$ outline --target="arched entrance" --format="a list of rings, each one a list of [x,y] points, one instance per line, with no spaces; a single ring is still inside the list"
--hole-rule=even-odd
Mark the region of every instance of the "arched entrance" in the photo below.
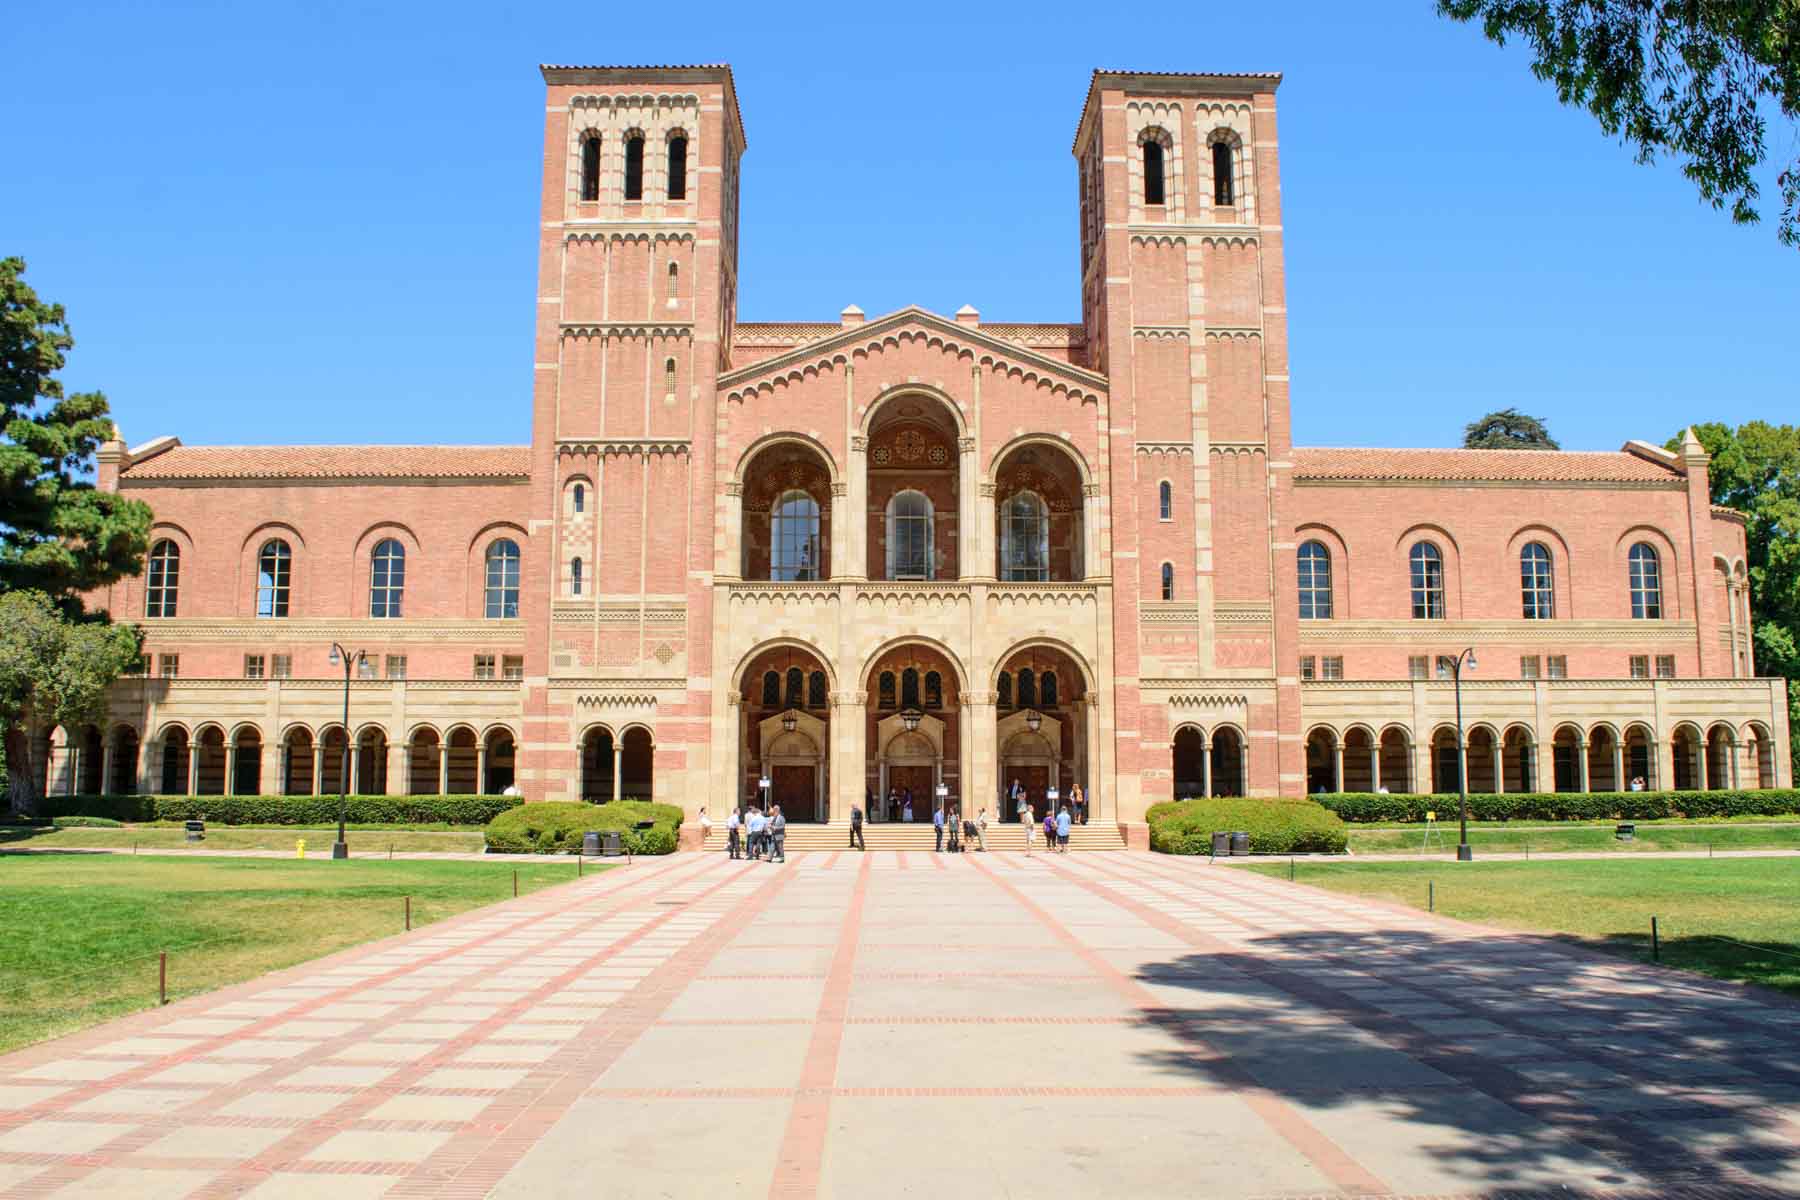
[[[1213,731],[1211,742],[1211,768],[1212,794],[1216,796],[1240,796],[1245,794],[1244,770],[1245,756],[1245,744],[1241,731],[1231,726],[1219,726]]]
[[[581,799],[591,803],[604,803],[620,797],[614,786],[619,778],[617,767],[618,748],[613,732],[605,726],[593,726],[583,734],[581,745]]]
[[[1414,779],[1414,759],[1412,739],[1408,730],[1398,726],[1390,726],[1382,731],[1379,750],[1380,773],[1376,784],[1377,790],[1401,793],[1413,793],[1417,791],[1417,784]]]
[[[515,740],[510,730],[502,727],[496,727],[488,732],[483,745],[484,752],[483,777],[480,792],[484,794],[502,794],[515,783]]]
[[[738,680],[737,720],[742,756],[736,794],[745,805],[763,806],[762,779],[769,779],[768,803],[779,804],[788,822],[822,822],[830,819],[830,678],[823,657],[804,645],[782,643],[757,652],[745,663]]]
[[[342,725],[332,725],[322,732],[320,741],[318,794],[337,794],[348,791],[349,775],[348,750],[349,742],[347,734]]]
[[[450,731],[447,738],[446,767],[448,794],[465,795],[479,793],[479,767],[481,755],[477,734],[470,726],[458,725]]]
[[[1537,789],[1536,749],[1530,729],[1522,725],[1514,725],[1507,728],[1502,739],[1501,759],[1502,785],[1506,791],[1529,792]]]
[[[1701,753],[1699,731],[1690,724],[1682,724],[1675,729],[1671,741],[1673,784],[1675,790],[1700,790]]]
[[[867,767],[864,786],[876,800],[869,814],[874,821],[900,820],[910,795],[915,820],[930,820],[940,783],[951,803],[965,803],[960,757],[963,735],[960,726],[960,673],[945,653],[930,645],[910,643],[890,648],[875,657],[864,680],[870,700],[866,718]]]
[[[1753,775],[1745,782],[1757,789],[1775,788],[1775,748],[1767,727],[1758,722],[1752,722],[1746,727],[1748,757]]]
[[[430,795],[443,794],[445,787],[441,776],[445,765],[440,737],[436,729],[426,726],[415,729],[408,744],[407,753],[408,768],[407,773],[408,793],[414,795]]]
[[[1553,735],[1553,784],[1555,792],[1570,793],[1583,791],[1583,763],[1583,737],[1580,729],[1571,725],[1558,726]]]
[[[186,729],[180,726],[171,726],[164,730],[161,739],[161,751],[159,793],[166,795],[186,795],[189,790],[191,759],[189,735]]]
[[[388,742],[385,730],[376,726],[369,726],[360,731],[357,742],[357,751],[353,761],[351,787],[356,794],[369,795],[384,795],[387,790]]]
[[[620,788],[624,799],[653,800],[654,742],[650,730],[638,724],[625,730],[621,739],[621,752],[619,762],[621,774]]]
[[[127,725],[119,725],[114,729],[112,752],[112,777],[109,782],[109,790],[115,794],[135,794],[138,790],[139,735],[135,729]]]
[[[1491,793],[1499,790],[1499,750],[1497,738],[1492,728],[1485,725],[1475,725],[1468,730],[1467,766],[1469,781],[1468,791],[1478,793]]]
[[[1642,724],[1634,724],[1627,727],[1624,736],[1624,758],[1625,777],[1621,786],[1628,789],[1639,782],[1644,790],[1657,790],[1661,785],[1658,775],[1654,738],[1649,728]]]
[[[1094,717],[1085,671],[1073,655],[1057,645],[1041,643],[1018,647],[1003,656],[995,679],[1000,820],[1018,820],[1017,803],[1012,797],[1015,781],[1025,791],[1033,812],[1041,819],[1047,806],[1074,808],[1074,788],[1082,788],[1085,809],[1090,819],[1100,811],[1101,798],[1093,788],[1095,748],[1092,734]],[[1051,788],[1057,790],[1052,806]]]
[[[1305,745],[1307,774],[1306,793],[1312,794],[1342,791],[1337,768],[1338,759],[1337,738],[1335,732],[1327,726],[1313,729],[1307,736]]]
[[[316,795],[315,758],[314,740],[310,730],[303,726],[295,726],[287,732],[283,746],[283,792],[288,795]]]
[[[1706,757],[1706,769],[1702,785],[1711,790],[1735,788],[1737,784],[1736,732],[1728,725],[1721,723],[1713,726],[1708,732],[1705,749]]]
[[[261,794],[262,786],[261,772],[262,746],[260,731],[253,726],[244,726],[236,731],[234,737],[231,769],[232,773],[232,792],[236,795],[252,796]]]
[[[197,740],[195,795],[221,795],[225,793],[227,761],[225,733],[218,725],[207,725],[200,730]]]
[[[1354,726],[1343,733],[1343,772],[1342,791],[1357,793],[1369,793],[1375,790],[1378,766],[1375,760],[1377,750],[1372,731],[1362,726]]]
[[[1180,801],[1207,795],[1207,746],[1204,732],[1196,726],[1184,725],[1176,731],[1172,744],[1173,798]]]

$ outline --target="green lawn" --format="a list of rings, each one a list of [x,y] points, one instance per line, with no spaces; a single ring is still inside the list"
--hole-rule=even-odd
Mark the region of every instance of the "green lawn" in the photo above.
[[[1637,823],[1635,841],[1618,841],[1614,835],[1616,821],[1599,824],[1572,824],[1565,826],[1508,826],[1500,823],[1470,824],[1470,843],[1477,853],[1484,849],[1508,852],[1599,851],[1627,853],[1660,850],[1704,851],[1710,846],[1719,850],[1742,849],[1800,849],[1800,823],[1758,825],[1722,822],[1671,824]],[[1349,827],[1348,846],[1352,854],[1419,853],[1424,842],[1423,826],[1379,828]],[[1458,837],[1458,826],[1454,821],[1440,822],[1429,849],[1453,853]]]
[[[183,859],[108,855],[17,855],[0,858],[0,925],[10,932],[0,944],[0,1052],[158,1003],[158,952],[168,950],[169,998],[196,994],[403,930],[403,897],[411,896],[413,928],[512,896],[515,867],[507,863],[350,860]],[[574,862],[519,865],[520,894],[575,879]]]
[[[1651,916],[1658,917],[1662,962],[1726,979],[1751,981],[1799,993],[1800,985],[1800,859],[1657,860],[1436,863],[1354,863],[1301,861],[1294,865],[1296,881],[1343,892],[1382,898],[1424,909],[1428,903],[1428,884],[1434,885],[1437,913],[1514,929],[1570,935],[1600,947],[1637,958],[1650,958]],[[1288,864],[1260,864],[1243,869],[1288,879]]]
[[[204,842],[187,843],[183,827],[158,824],[111,828],[0,827],[0,846],[19,848],[62,848],[155,849],[269,850],[293,853],[298,839],[306,840],[308,857],[328,853],[336,837],[336,827],[255,827],[208,825]],[[353,857],[384,855],[391,849],[397,852],[431,851],[481,853],[485,847],[482,833],[465,831],[439,832],[405,828],[351,829],[347,834]]]

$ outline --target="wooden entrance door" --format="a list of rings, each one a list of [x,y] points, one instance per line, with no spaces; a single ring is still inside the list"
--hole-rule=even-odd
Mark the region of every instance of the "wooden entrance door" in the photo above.
[[[816,808],[817,794],[815,782],[816,767],[809,765],[777,765],[772,768],[771,785],[773,803],[780,806],[787,821],[810,822],[816,820]]]
[[[934,768],[928,765],[890,765],[888,769],[889,788],[899,792],[901,799],[900,809],[904,810],[904,799],[910,787],[912,797],[914,821],[930,823],[935,802],[934,791]]]
[[[1008,790],[1011,786],[1011,780],[1016,778],[1024,787],[1036,821],[1041,823],[1046,811],[1046,793],[1049,786],[1050,772],[1048,765],[1032,766],[1021,765],[1008,768]]]

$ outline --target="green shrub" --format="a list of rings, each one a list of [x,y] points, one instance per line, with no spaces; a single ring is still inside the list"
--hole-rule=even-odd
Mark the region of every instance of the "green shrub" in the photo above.
[[[340,818],[338,795],[305,796],[173,796],[109,795],[105,796],[55,796],[45,798],[41,811],[49,817],[89,816],[129,822],[204,820],[223,825],[332,825]],[[502,812],[522,805],[522,798],[493,795],[389,796],[352,795],[345,799],[346,820],[359,824],[408,824],[441,823],[471,826],[484,825]]]
[[[54,818],[51,823],[56,828],[117,828],[122,827],[122,822],[110,818],[90,816],[69,816]]]
[[[1201,855],[1211,852],[1211,833],[1241,831],[1249,833],[1251,853],[1344,853],[1348,834],[1338,816],[1310,800],[1215,797],[1157,804],[1147,811],[1151,850],[1172,854]]]
[[[1467,797],[1471,820],[1498,821],[1649,820],[1661,818],[1702,818],[1765,815],[1774,816],[1800,813],[1800,789],[1723,789],[1702,791],[1595,792],[1591,793],[1472,793]],[[1460,812],[1458,795],[1326,793],[1311,797],[1349,823],[1422,822],[1427,811],[1436,810],[1439,821],[1455,820]]]
[[[496,816],[483,831],[489,853],[573,854],[580,851],[586,831],[620,831],[622,844],[633,854],[663,855],[674,852],[683,815],[679,807],[645,801],[622,800],[599,804],[580,802],[540,802],[521,805]],[[651,829],[640,831],[633,827],[644,819],[656,822]]]

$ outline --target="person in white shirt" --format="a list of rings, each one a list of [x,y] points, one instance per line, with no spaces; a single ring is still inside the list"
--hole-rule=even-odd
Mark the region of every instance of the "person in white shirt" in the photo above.
[[[902,822],[911,823],[914,819],[912,805],[909,798],[903,807],[901,818]]]
[[[735,860],[741,856],[741,822],[739,810],[734,808],[729,812],[727,824],[727,846],[730,859]]]
[[[753,860],[760,859],[762,854],[766,824],[766,819],[760,809],[753,808],[750,813],[749,820],[749,858]]]

